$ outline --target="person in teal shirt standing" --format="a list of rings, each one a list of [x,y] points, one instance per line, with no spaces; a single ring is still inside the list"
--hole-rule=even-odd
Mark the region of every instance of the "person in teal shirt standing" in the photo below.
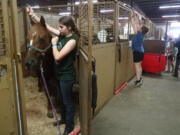
[[[52,45],[53,53],[55,61],[55,74],[57,81],[58,79],[60,97],[61,101],[61,119],[59,123],[62,124],[66,124],[64,135],[68,134],[73,130],[74,126],[74,107],[72,99],[72,90],[73,84],[75,81],[75,74],[74,63],[76,51],[76,36],[74,32],[75,31],[76,31],[74,23],[71,17],[67,16],[64,16],[59,19],[59,27],[60,35],[52,39]]]

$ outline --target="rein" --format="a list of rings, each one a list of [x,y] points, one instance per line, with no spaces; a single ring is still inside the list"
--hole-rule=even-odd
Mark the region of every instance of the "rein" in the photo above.
[[[46,93],[51,105],[54,117],[55,117],[58,129],[59,133],[59,135],[61,135],[60,126],[57,115],[57,112],[54,106],[50,96],[46,81],[44,76],[44,72],[42,64],[42,60],[40,66],[41,75],[45,89]]]

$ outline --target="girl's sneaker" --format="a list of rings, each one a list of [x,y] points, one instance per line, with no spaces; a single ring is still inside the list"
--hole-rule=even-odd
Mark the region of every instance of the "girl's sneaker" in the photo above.
[[[142,77],[140,80],[136,80],[134,85],[137,87],[142,85],[143,81]]]

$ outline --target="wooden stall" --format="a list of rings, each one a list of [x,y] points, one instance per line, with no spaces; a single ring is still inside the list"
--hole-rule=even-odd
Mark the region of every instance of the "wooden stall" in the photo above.
[[[95,70],[96,68],[97,82],[97,106],[95,112],[95,116],[102,108],[114,95],[114,91],[118,89],[123,83],[130,80],[135,74],[133,63],[132,51],[129,45],[130,36],[134,34],[130,21],[130,9],[119,2],[112,0],[101,2],[93,3],[92,0],[88,0],[88,3],[81,0],[79,5],[59,5],[42,7],[38,9],[34,9],[36,14],[44,17],[47,23],[54,27],[58,27],[58,18],[65,12],[74,17],[81,35],[78,44],[78,52],[76,62],[77,79],[76,83],[79,99],[79,125],[81,128],[81,135],[91,135],[91,122],[93,118],[91,105],[92,101],[92,62],[96,63]],[[38,114],[39,120],[44,119],[44,110],[40,113],[31,109],[32,106],[37,102],[34,96],[29,97],[30,104],[25,107],[25,103],[24,95],[27,96],[27,93],[30,93],[33,88],[37,89],[35,83],[33,87],[32,87],[23,83],[31,81],[35,78],[29,80],[25,79],[25,72],[23,68],[23,63],[26,51],[27,40],[26,40],[28,29],[30,26],[29,20],[24,9],[20,9],[17,12],[16,0],[8,2],[8,0],[0,0],[0,94],[0,104],[1,108],[0,115],[0,134],[5,135],[11,134],[12,135],[18,135],[21,133],[27,135],[27,119],[29,120],[29,113]],[[52,127],[52,121],[47,120],[48,124],[44,126],[51,125],[51,126],[47,127],[52,129],[52,134],[56,134],[56,129]],[[153,30],[148,36],[150,37],[154,35],[156,32],[159,38],[161,34]],[[29,91],[22,86],[24,84],[32,89]],[[40,128],[43,133],[44,129],[39,126],[35,128]],[[33,118],[30,123],[36,121]],[[31,129],[28,126],[29,134]],[[35,107],[39,111],[41,108]],[[41,96],[43,94],[37,94]]]
[[[79,5],[64,5],[46,6],[35,9],[34,8],[35,13],[39,16],[43,16],[48,24],[58,29],[58,21],[60,17],[60,16],[67,15],[71,15],[77,24],[78,24],[82,23],[81,28],[84,29],[79,31],[81,31],[87,32],[83,35],[86,37],[81,36],[81,38],[79,42],[78,47],[82,46],[86,43],[86,50],[88,52],[83,53],[82,48],[84,47],[81,47],[81,53],[79,52],[75,63],[76,67],[77,75],[76,83],[74,87],[76,93],[77,91],[79,99],[79,104],[77,108],[80,108],[76,112],[78,118],[75,118],[75,129],[77,129],[81,124],[81,130],[82,134],[86,135],[90,134],[90,128],[91,108],[90,100],[91,84],[91,51],[92,53],[91,48],[87,46],[91,46],[89,45],[92,44],[91,33],[90,29],[93,26],[89,26],[90,24],[90,11],[92,11],[90,4],[89,5],[81,3],[81,9],[78,9]],[[27,125],[30,134],[34,135],[40,132],[44,134],[49,134],[50,132],[53,134],[57,131],[55,127],[53,127],[52,120],[48,120],[45,115],[46,109],[44,109],[44,104],[47,104],[42,102],[47,102],[44,98],[45,93],[43,96],[37,92],[38,90],[35,78],[29,78],[27,77],[24,81],[25,84],[28,88],[25,89],[26,104],[27,118]],[[30,21],[28,16],[25,16],[25,20],[26,28],[23,30],[27,29],[25,35],[21,35],[23,39],[24,38],[28,36],[27,35],[28,30],[31,26]],[[34,82],[33,89],[26,83],[30,81]],[[40,115],[42,114],[44,118],[43,122],[47,124],[43,124],[41,121],[42,117],[38,120],[39,115]],[[22,14],[23,13],[19,14],[19,17],[22,21],[23,17],[21,14]],[[23,43],[22,48],[26,48],[27,44]],[[25,54],[27,50],[22,50],[22,53]],[[78,19],[78,14],[80,14],[83,13],[83,15],[81,15]],[[33,96],[34,100],[35,101],[30,101],[30,100]],[[39,98],[41,98],[44,100],[37,99],[39,94]],[[48,128],[48,130],[46,131],[42,129]],[[22,23],[18,24],[22,26]],[[77,72],[80,70],[82,72]],[[79,12],[82,11],[83,9],[83,12]],[[39,104],[36,103],[39,102]],[[85,38],[86,40],[83,39]],[[80,123],[79,121],[80,118]]]
[[[16,0],[11,1],[5,0],[1,0],[0,3],[0,34],[1,32],[0,41],[0,109],[0,134],[3,135],[19,135],[23,134],[25,135],[27,134],[26,123],[26,119],[24,111],[24,106],[23,89],[22,78],[21,59],[21,55],[19,46],[20,42],[19,37],[19,33],[17,13],[18,13]]]

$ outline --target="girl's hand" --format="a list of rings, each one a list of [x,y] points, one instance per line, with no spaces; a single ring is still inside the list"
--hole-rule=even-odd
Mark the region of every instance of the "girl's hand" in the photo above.
[[[57,36],[53,38],[52,37],[51,43],[53,44],[57,44],[59,39],[59,37]]]
[[[130,12],[131,17],[134,17],[135,15],[134,11],[132,9]]]
[[[26,13],[27,11],[28,15],[32,16],[34,12],[31,6],[27,6],[26,9]]]

